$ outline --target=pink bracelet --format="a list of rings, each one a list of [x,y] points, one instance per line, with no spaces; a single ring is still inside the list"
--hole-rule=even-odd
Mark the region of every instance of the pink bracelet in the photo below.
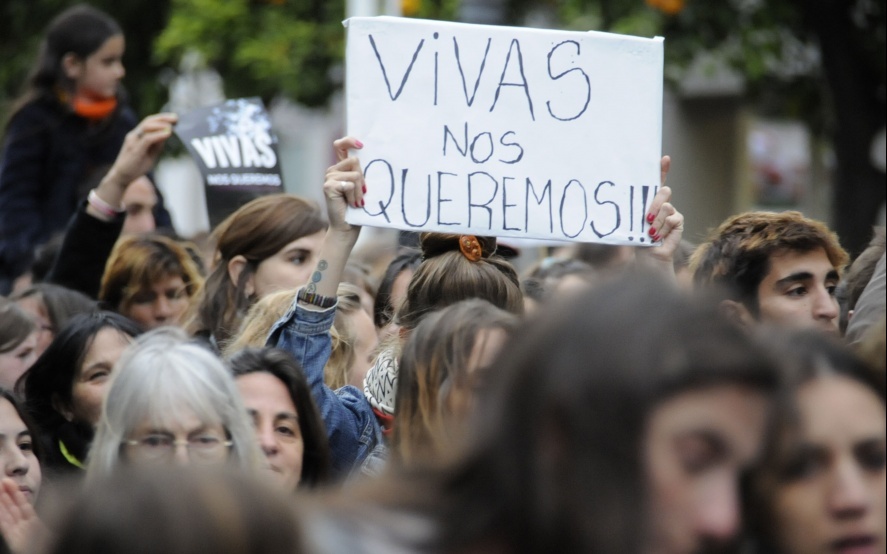
[[[89,204],[101,214],[109,218],[115,218],[126,211],[122,205],[120,209],[116,209],[99,197],[95,189],[92,189],[89,194],[87,200]]]

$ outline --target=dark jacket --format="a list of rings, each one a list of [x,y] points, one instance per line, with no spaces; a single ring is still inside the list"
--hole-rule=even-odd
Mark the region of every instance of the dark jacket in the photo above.
[[[131,108],[123,104],[108,118],[95,123],[75,114],[59,102],[47,99],[37,99],[26,105],[14,115],[7,127],[0,164],[0,280],[13,278],[27,270],[34,248],[65,227],[86,192],[86,182],[96,181],[96,171],[106,170],[114,162],[123,143],[126,133],[137,125],[138,121]],[[169,222],[167,215],[157,219],[158,227]]]
[[[94,299],[98,297],[100,286],[106,263],[122,230],[125,218],[121,215],[111,222],[102,221],[86,213],[86,204],[84,200],[69,222],[63,241],[45,281],[81,292]]]

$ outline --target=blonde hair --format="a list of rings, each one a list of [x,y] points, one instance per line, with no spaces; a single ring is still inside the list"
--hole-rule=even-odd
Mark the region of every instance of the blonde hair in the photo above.
[[[252,305],[241,323],[239,331],[228,340],[222,344],[222,356],[227,359],[245,348],[260,348],[265,346],[267,337],[274,323],[284,316],[294,300],[297,290],[285,290],[272,293],[262,298]]]
[[[330,333],[332,341],[332,351],[329,359],[324,369],[324,382],[334,390],[347,385],[350,377],[349,372],[355,358],[355,349],[356,337],[354,328],[351,322],[351,317],[359,310],[363,309],[360,297],[360,289],[355,285],[348,283],[340,283],[337,290],[337,305],[335,321]]]
[[[332,350],[324,371],[324,381],[331,389],[338,389],[348,383],[348,371],[354,360],[355,333],[349,317],[362,307],[360,300],[360,289],[351,283],[340,283],[337,292],[338,299],[335,322],[330,332],[332,343]],[[260,348],[265,346],[268,335],[273,325],[284,316],[294,301],[297,291],[277,291],[261,299],[252,306],[243,320],[239,332],[223,345],[222,351],[223,357],[227,359],[246,348]]]

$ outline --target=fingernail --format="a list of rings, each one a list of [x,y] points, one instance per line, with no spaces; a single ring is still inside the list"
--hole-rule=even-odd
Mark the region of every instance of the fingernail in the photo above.
[[[358,148],[363,148],[363,146],[364,146],[362,142],[358,140],[355,140],[355,146]]]
[[[648,223],[652,223],[653,222],[655,218],[654,214],[650,213],[648,213],[646,217],[646,219]]]
[[[361,200],[361,207],[365,206],[365,200]]]
[[[656,242],[660,241],[661,237],[661,236],[657,234],[658,235],[653,236],[652,239],[655,243]]]
[[[365,193],[367,192],[367,188],[365,184],[362,187],[362,192]]]
[[[651,237],[655,235],[656,235],[656,231],[655,227],[650,227],[648,231],[648,233]]]

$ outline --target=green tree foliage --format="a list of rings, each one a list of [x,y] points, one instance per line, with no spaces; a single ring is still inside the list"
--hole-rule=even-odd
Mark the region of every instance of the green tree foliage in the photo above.
[[[885,90],[885,0],[732,0],[715,2],[700,0],[510,0],[512,23],[519,23],[527,13],[540,8],[553,15],[558,25],[575,30],[598,30],[642,36],[660,35],[666,38],[666,77],[674,85],[682,78],[684,70],[703,52],[741,74],[745,80],[747,97],[756,103],[764,114],[805,119],[818,134],[826,130],[830,112],[824,97],[823,74],[818,55],[817,36],[809,17],[810,5],[818,3],[841,4],[857,26],[857,32],[848,36],[861,56],[851,62],[862,64],[876,82],[872,90]]]
[[[153,40],[165,26],[169,8],[169,0],[92,0],[90,4],[107,12],[119,22],[125,33],[127,47],[124,62],[127,72],[125,83],[135,109],[141,114],[155,112],[166,100],[167,89],[156,79],[161,67],[152,57]],[[0,68],[0,120],[4,119],[5,108],[21,93],[28,74],[36,58],[43,32],[53,17],[65,9],[80,2],[72,0],[3,0],[0,4]]]
[[[341,64],[344,48],[344,0],[192,0],[172,0],[172,10],[168,25],[156,42],[156,61],[174,65],[188,49],[195,49],[204,56],[208,64],[218,70],[225,80],[226,94],[232,97],[257,95],[267,99],[277,95],[283,95],[309,106],[323,105],[341,81],[335,69]]]
[[[513,23],[520,23],[527,14],[537,9],[553,16],[555,25],[582,30],[592,29],[647,36],[665,36],[666,76],[674,84],[681,82],[684,70],[704,54],[737,71],[745,80],[745,96],[763,115],[804,119],[816,135],[830,138],[838,161],[833,190],[833,224],[845,247],[857,254],[868,241],[879,209],[885,200],[884,174],[873,166],[869,154],[874,135],[885,126],[885,72],[885,26],[886,0],[508,0]]]

